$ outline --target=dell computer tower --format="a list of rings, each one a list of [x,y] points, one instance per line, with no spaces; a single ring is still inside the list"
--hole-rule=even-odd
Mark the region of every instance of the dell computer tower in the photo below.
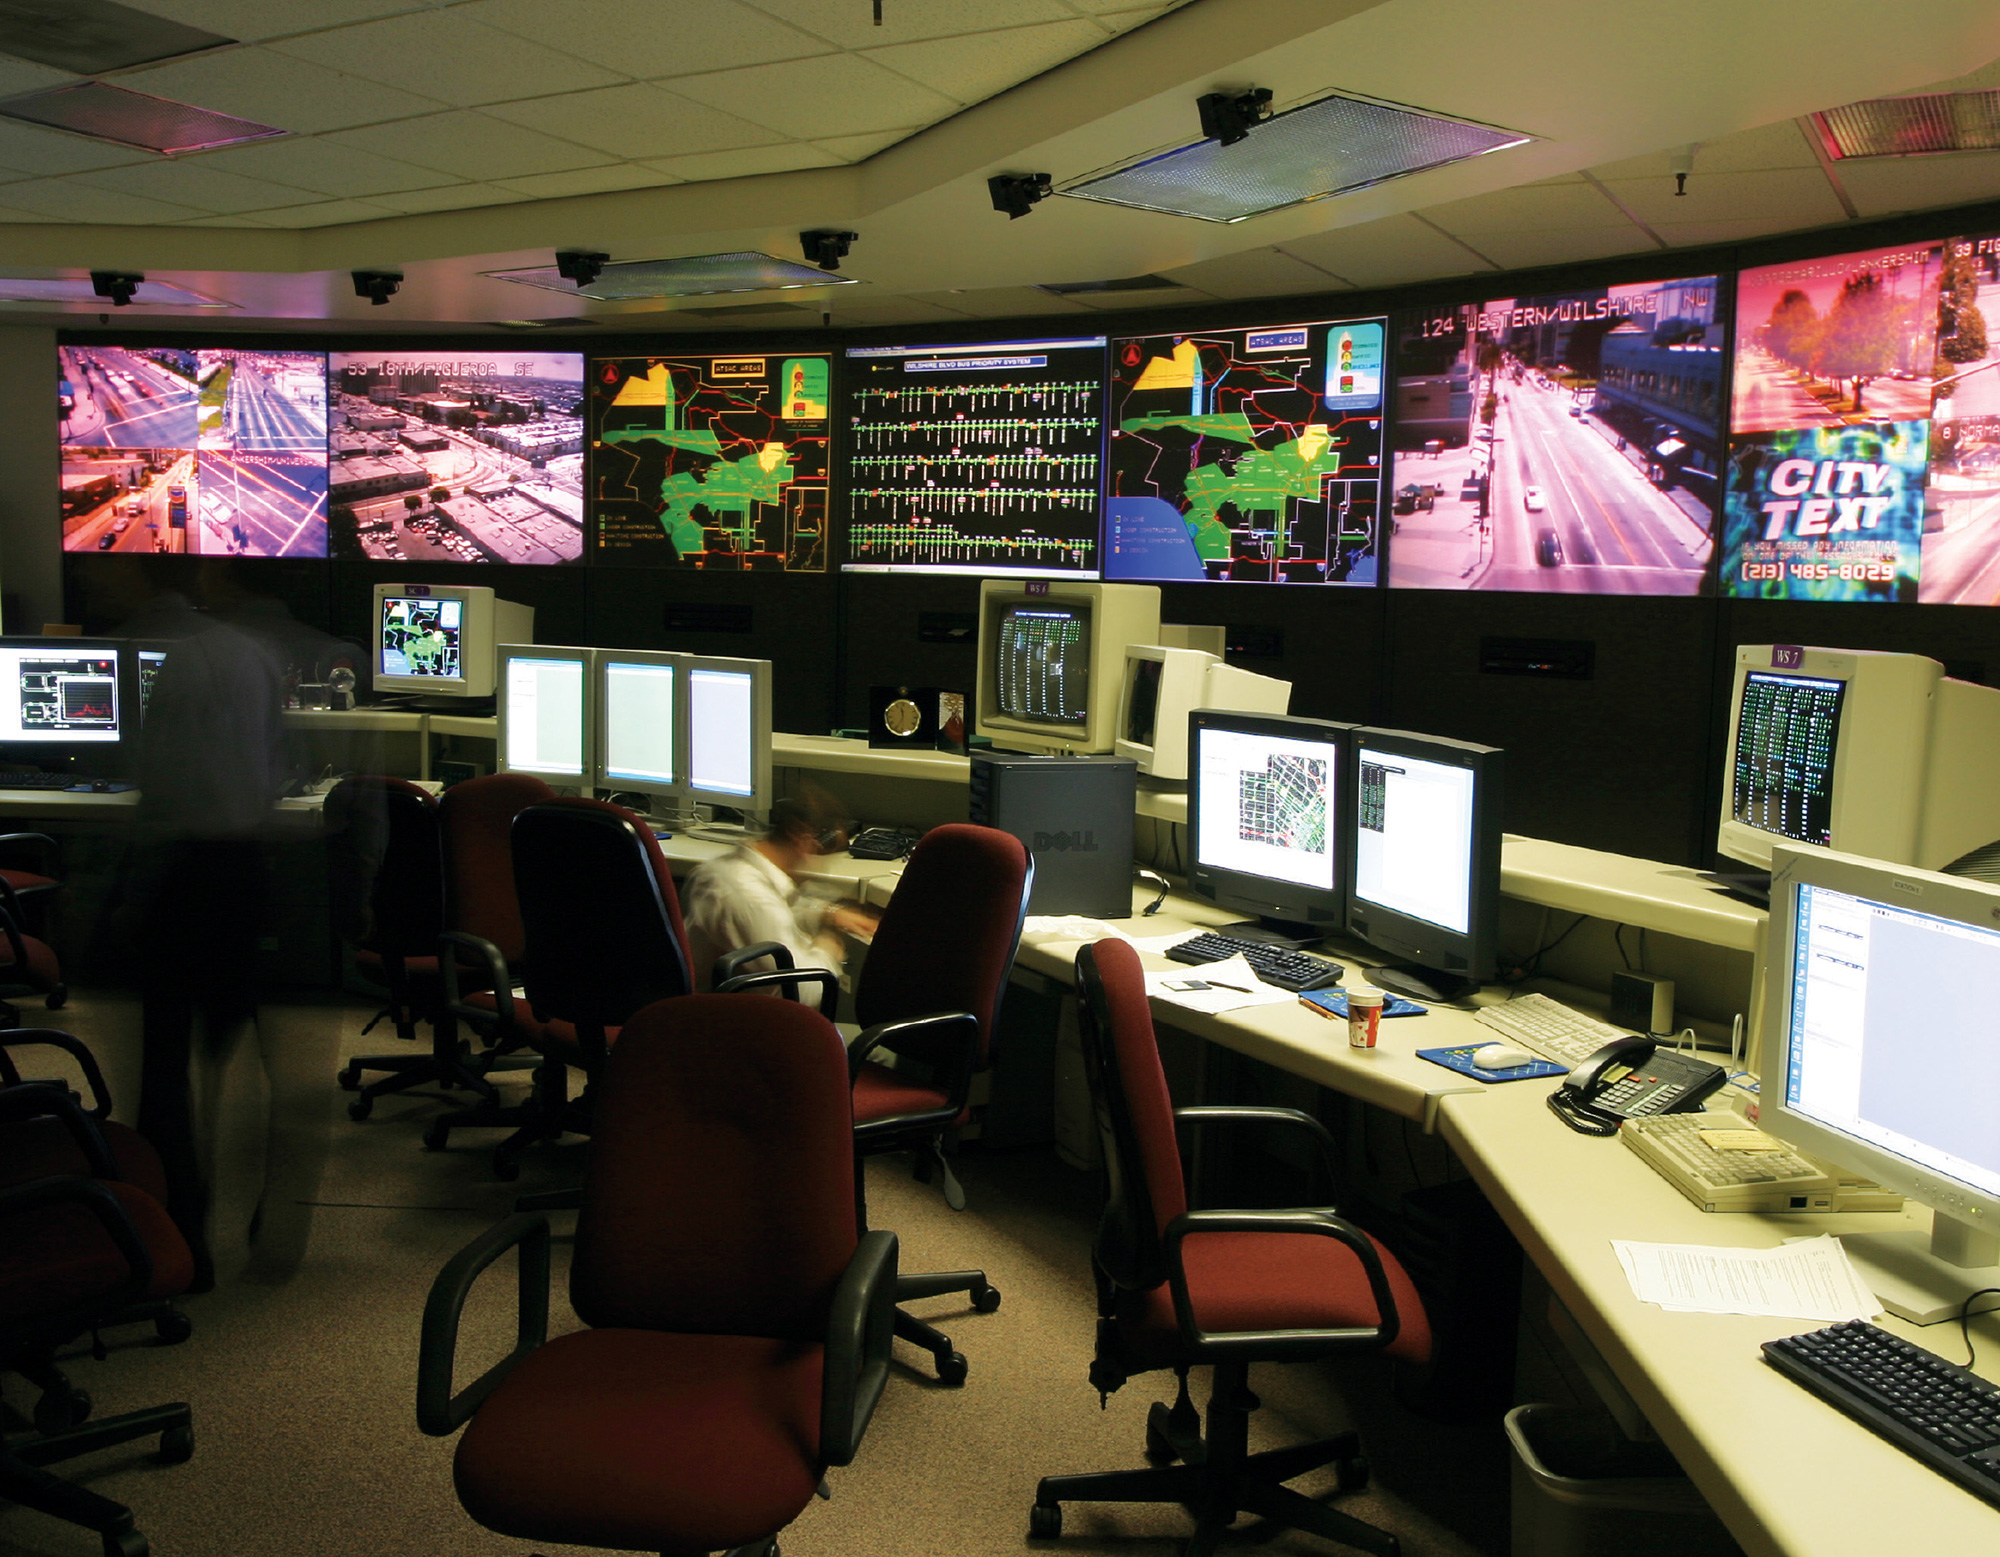
[[[1035,875],[1028,912],[1123,919],[1132,913],[1133,836],[1137,765],[1129,759],[1101,756],[1035,756],[976,752],[971,755],[969,820],[1019,837],[1033,854]]]

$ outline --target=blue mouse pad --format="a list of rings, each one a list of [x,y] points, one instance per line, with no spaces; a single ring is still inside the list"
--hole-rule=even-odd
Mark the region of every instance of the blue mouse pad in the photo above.
[[[1477,1044],[1417,1050],[1418,1057],[1486,1083],[1530,1079],[1538,1077],[1560,1076],[1568,1073],[1566,1067],[1538,1058],[1528,1064],[1500,1070],[1485,1070],[1474,1065],[1472,1057],[1476,1050],[1489,1044]]]
[[[1338,989],[1321,989],[1301,993],[1300,1002],[1317,1007],[1324,1014],[1343,1020],[1348,1017],[1348,996],[1346,991]],[[1386,1017],[1419,1016],[1428,1014],[1428,1008],[1415,1002],[1392,995],[1386,995],[1382,1015]]]

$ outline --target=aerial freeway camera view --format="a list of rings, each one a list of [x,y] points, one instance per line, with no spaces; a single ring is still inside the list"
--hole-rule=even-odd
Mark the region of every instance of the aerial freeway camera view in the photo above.
[[[1707,590],[1721,456],[1722,325],[1714,276],[1478,303],[1412,313],[1398,319],[1396,449],[1389,582],[1400,587],[1693,595]]]
[[[1191,579],[1364,585],[1377,583],[1385,320],[1372,319],[1113,340],[1104,576],[1109,579]]]
[[[333,353],[329,361],[331,555],[352,559],[557,564],[581,562],[583,554],[583,359],[575,353],[375,353]]]
[[[713,570],[816,572],[826,567],[827,482],[830,418],[829,359],[825,356],[735,356],[593,359],[589,372],[592,472],[591,512],[596,556],[600,561]]]
[[[59,412],[62,443],[61,504],[64,549],[74,551],[152,552],[189,550],[187,525],[196,499],[197,363],[195,353],[163,348],[145,350],[96,345],[59,348]]]
[[[185,534],[190,552],[275,557],[322,557],[326,556],[327,477],[325,353],[197,350],[200,390],[198,407],[199,499]]]

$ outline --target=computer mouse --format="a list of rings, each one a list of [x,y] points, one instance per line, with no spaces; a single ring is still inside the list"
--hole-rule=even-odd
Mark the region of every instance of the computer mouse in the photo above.
[[[91,791],[97,793],[105,793],[110,791],[110,782],[103,779],[97,779],[91,782]]]
[[[1486,1070],[1502,1070],[1524,1066],[1532,1063],[1537,1057],[1524,1050],[1501,1043],[1492,1043],[1479,1048],[1472,1054],[1472,1062],[1478,1068]]]

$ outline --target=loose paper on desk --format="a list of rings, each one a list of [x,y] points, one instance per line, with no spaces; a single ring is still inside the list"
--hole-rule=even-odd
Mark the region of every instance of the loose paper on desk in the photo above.
[[[1146,971],[1145,982],[1149,996],[1204,1013],[1215,1014],[1262,1005],[1296,1003],[1297,995],[1262,982],[1241,953],[1229,959],[1162,972]],[[1175,989],[1168,986],[1198,982],[1208,987],[1198,990]]]
[[[1078,915],[1029,915],[1023,921],[1023,933],[1049,937],[1055,940],[1093,942],[1107,938],[1134,939],[1105,921]]]
[[[1637,1297],[1671,1312],[1726,1313],[1819,1320],[1824,1323],[1873,1318],[1882,1306],[1853,1269],[1839,1240],[1830,1235],[1793,1241],[1777,1248],[1757,1249],[1612,1241]]]

